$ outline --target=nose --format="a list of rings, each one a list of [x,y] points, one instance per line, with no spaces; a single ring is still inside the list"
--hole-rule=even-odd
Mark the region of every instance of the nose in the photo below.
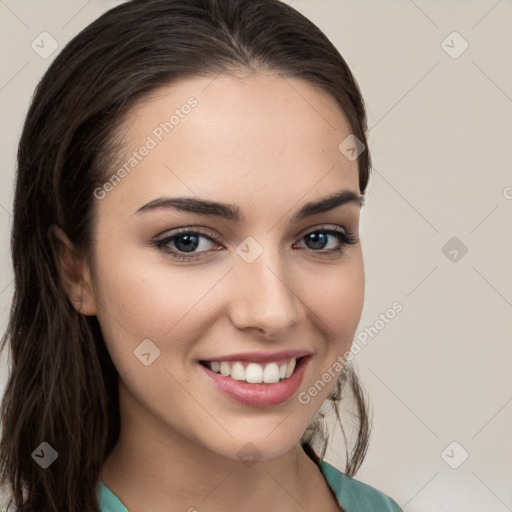
[[[302,309],[300,299],[293,290],[293,278],[291,269],[282,262],[277,250],[271,250],[267,248],[254,262],[248,263],[240,257],[235,263],[235,267],[231,273],[232,289],[230,308],[230,315],[232,323],[240,330],[253,331],[270,339],[284,338],[287,332],[298,323]]]

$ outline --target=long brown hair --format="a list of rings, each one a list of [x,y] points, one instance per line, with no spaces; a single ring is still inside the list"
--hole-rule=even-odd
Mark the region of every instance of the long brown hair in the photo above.
[[[317,27],[297,11],[278,0],[133,0],[111,9],[75,36],[54,60],[37,87],[26,118],[18,150],[11,244],[14,273],[14,294],[8,326],[0,347],[10,346],[10,373],[1,407],[0,483],[9,485],[13,503],[19,511],[90,512],[98,510],[97,485],[101,467],[119,436],[118,374],[107,351],[96,316],[83,316],[72,307],[61,284],[47,235],[50,225],[58,225],[84,254],[90,254],[94,224],[94,187],[109,178],[119,147],[113,134],[133,105],[151,91],[180,78],[214,75],[234,69],[272,70],[289,77],[299,78],[332,95],[344,112],[355,136],[367,146],[367,122],[364,104],[357,84],[341,54]],[[346,473],[353,476],[361,464],[368,446],[369,420],[363,394],[354,371],[344,371],[329,398],[337,403],[348,390],[354,399],[357,422],[355,445],[346,451]],[[34,462],[32,453],[43,441],[54,447],[59,456],[47,470]],[[308,455],[318,462],[325,452],[318,456],[312,445],[314,434],[320,432],[321,414],[301,440]],[[367,150],[358,157],[360,191],[363,195],[369,179],[370,156]]]

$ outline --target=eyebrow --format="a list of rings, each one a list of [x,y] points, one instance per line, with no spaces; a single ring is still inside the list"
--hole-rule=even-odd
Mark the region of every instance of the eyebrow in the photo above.
[[[223,203],[192,197],[162,197],[153,200],[137,209],[134,215],[159,209],[173,209],[197,214],[217,217],[236,222],[242,221],[245,217],[238,205]],[[364,196],[357,194],[350,190],[346,189],[324,198],[315,201],[309,202],[302,206],[299,211],[295,213],[291,219],[292,224],[304,219],[311,216],[329,211],[339,206],[351,203],[360,207],[364,205]]]

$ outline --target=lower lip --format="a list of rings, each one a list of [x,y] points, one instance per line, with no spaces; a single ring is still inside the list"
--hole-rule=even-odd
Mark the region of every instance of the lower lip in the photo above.
[[[294,395],[299,388],[302,382],[306,366],[312,356],[307,356],[302,358],[290,377],[273,384],[252,384],[245,381],[239,381],[216,373],[199,363],[199,367],[216,386],[228,396],[243,404],[262,407],[280,404]]]

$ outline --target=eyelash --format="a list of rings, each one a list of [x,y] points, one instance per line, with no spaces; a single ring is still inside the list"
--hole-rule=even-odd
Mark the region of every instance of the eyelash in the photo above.
[[[174,259],[180,261],[193,261],[201,258],[201,254],[210,251],[201,251],[192,256],[185,255],[184,253],[177,252],[168,248],[168,244],[181,236],[190,235],[198,235],[205,238],[211,242],[220,244],[220,239],[211,233],[206,233],[199,231],[194,231],[188,228],[185,228],[176,232],[172,235],[158,240],[154,240],[150,243],[159,250],[169,255]],[[340,243],[339,247],[325,251],[305,248],[315,253],[334,255],[342,255],[345,246],[357,244],[359,241],[358,237],[353,233],[348,231],[344,231],[338,228],[318,228],[307,233],[301,237],[301,240],[314,233],[321,233],[335,236]]]

